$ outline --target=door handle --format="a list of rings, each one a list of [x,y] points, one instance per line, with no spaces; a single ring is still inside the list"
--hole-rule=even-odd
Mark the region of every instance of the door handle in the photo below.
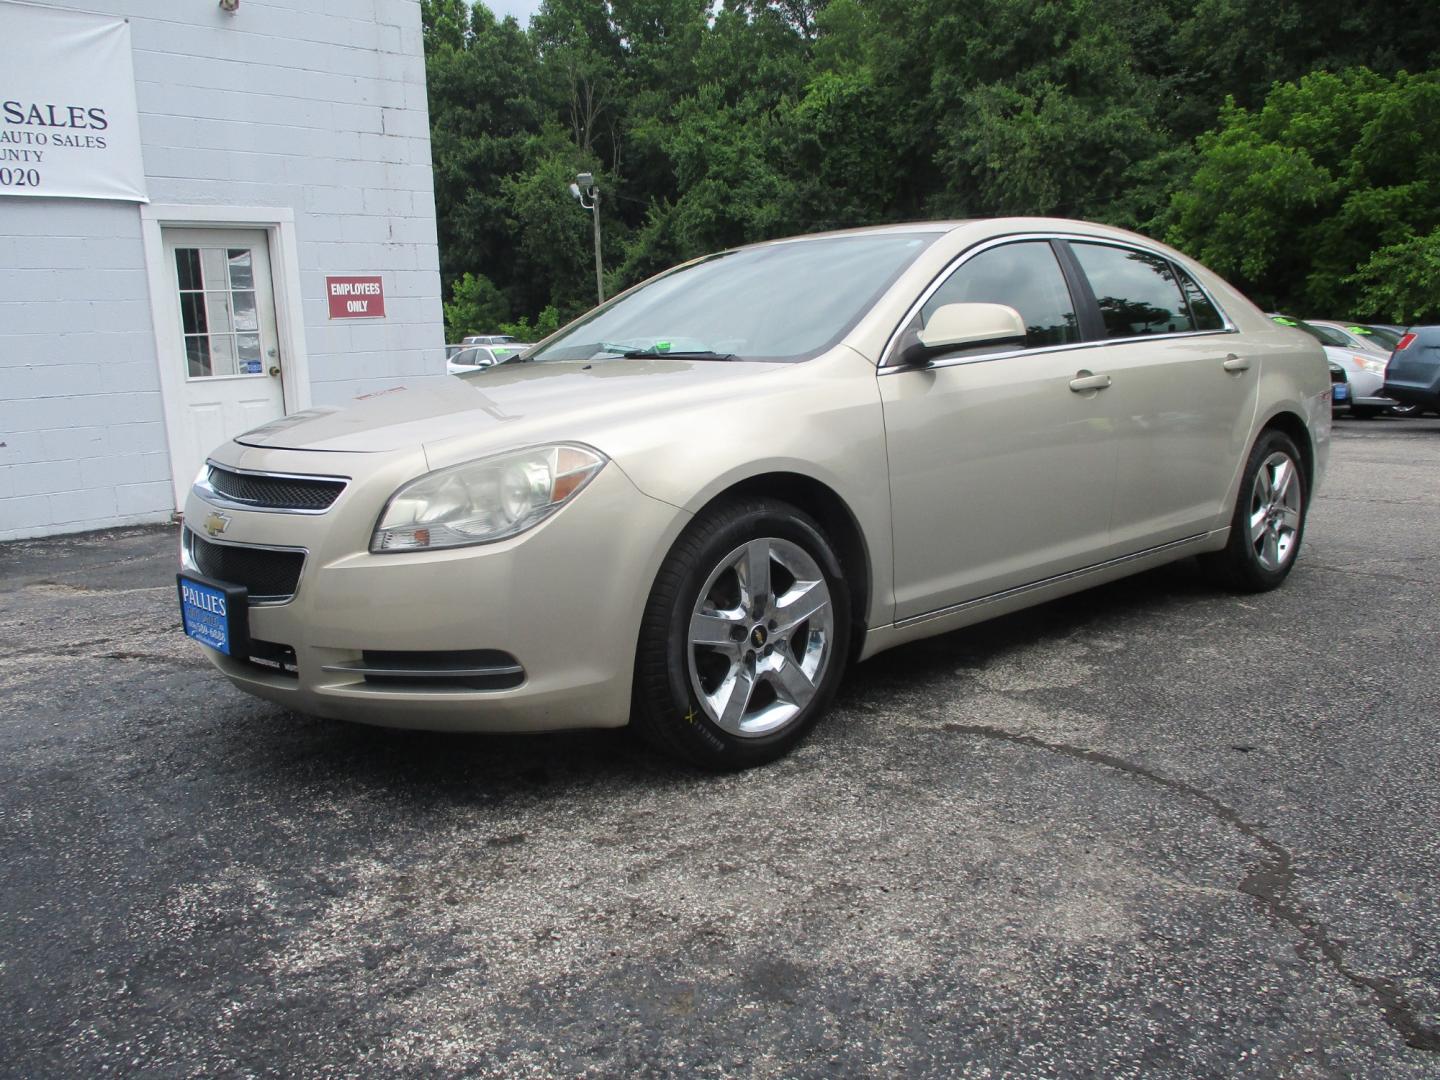
[[[1222,361],[1222,367],[1228,372],[1240,372],[1248,370],[1251,365],[1250,359],[1244,357],[1240,357],[1234,354],[1230,354]]]
[[[272,377],[278,377],[282,371],[278,365],[271,365],[268,370],[268,374]]]
[[[1110,386],[1112,382],[1111,377],[1107,374],[1096,375],[1083,369],[1077,373],[1075,378],[1069,381],[1069,388],[1073,391],[1079,393],[1102,390]]]

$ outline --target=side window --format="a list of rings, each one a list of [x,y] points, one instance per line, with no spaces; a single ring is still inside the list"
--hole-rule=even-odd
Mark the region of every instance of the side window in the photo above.
[[[1189,331],[1195,328],[1173,269],[1168,261],[1150,254],[1112,246],[1071,241],[1071,248],[1090,283],[1101,313],[1107,338],[1124,338]]]
[[[1176,271],[1189,304],[1190,312],[1195,329],[1204,331],[1224,329],[1224,321],[1218,310],[1204,292],[1187,272],[1177,266]]]
[[[1027,328],[1025,347],[1032,348],[1076,342],[1079,336],[1075,307],[1057,261],[1048,243],[1041,241],[1022,241],[993,248],[973,257],[957,269],[926,302],[921,311],[922,326],[941,305],[963,302],[983,302],[1004,304],[1017,309]]]

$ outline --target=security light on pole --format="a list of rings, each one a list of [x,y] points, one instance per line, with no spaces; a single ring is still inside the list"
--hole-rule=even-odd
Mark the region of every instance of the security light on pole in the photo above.
[[[603,272],[600,226],[598,211],[600,192],[591,173],[577,173],[576,180],[568,186],[573,197],[579,201],[582,207],[590,211],[592,215],[597,295],[597,303],[604,303]]]

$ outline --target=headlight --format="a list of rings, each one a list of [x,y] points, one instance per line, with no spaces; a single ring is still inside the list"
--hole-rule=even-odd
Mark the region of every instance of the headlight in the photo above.
[[[573,444],[558,444],[511,452],[432,472],[401,487],[389,500],[371,539],[371,553],[442,549],[493,542],[512,537],[538,524],[572,499],[609,460],[591,448]]]
[[[1362,369],[1371,373],[1383,375],[1388,363],[1387,359],[1357,355],[1352,355],[1353,361]]]

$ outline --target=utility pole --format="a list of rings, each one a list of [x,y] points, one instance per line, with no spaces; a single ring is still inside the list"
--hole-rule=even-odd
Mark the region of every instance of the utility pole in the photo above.
[[[603,270],[599,208],[600,194],[592,173],[580,173],[570,187],[571,194],[579,201],[582,207],[590,211],[592,215],[597,299],[597,305],[604,302]]]

